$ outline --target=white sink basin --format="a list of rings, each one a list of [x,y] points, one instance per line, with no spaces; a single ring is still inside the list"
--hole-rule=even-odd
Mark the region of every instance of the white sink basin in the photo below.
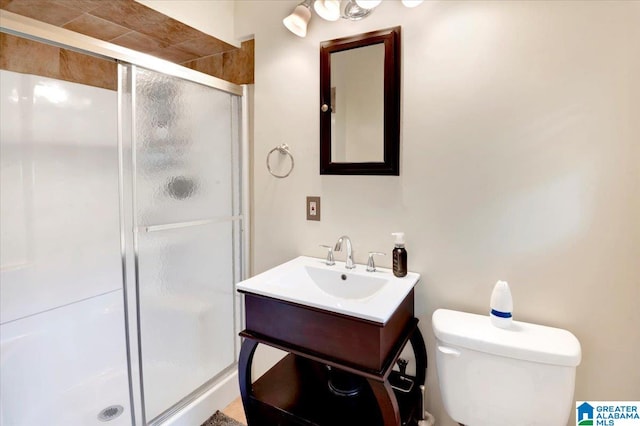
[[[305,265],[304,269],[316,286],[326,293],[337,298],[352,299],[361,299],[370,297],[382,289],[388,281],[384,278],[380,278],[373,276],[363,276],[359,274],[347,273],[338,270]]]
[[[353,270],[346,269],[344,262],[337,262],[332,266],[326,266],[324,259],[301,256],[239,283],[235,286],[240,291],[256,294],[381,323],[385,323],[419,280],[420,275],[416,273],[408,273],[404,278],[396,278],[390,269],[380,268],[375,272],[366,272],[366,266],[358,264]]]

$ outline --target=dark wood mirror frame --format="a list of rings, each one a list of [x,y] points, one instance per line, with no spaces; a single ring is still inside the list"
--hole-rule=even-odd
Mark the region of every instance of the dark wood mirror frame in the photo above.
[[[399,176],[400,150],[400,112],[401,32],[399,26],[391,28],[323,42],[320,49],[320,174],[347,175],[390,175]],[[332,162],[331,131],[331,110],[325,106],[331,104],[331,53],[338,52],[373,45],[380,43],[384,43],[384,162],[361,162],[357,163],[337,162]]]

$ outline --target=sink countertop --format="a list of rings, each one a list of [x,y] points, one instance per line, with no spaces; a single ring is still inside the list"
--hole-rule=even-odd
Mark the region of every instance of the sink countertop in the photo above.
[[[375,322],[385,324],[403,300],[420,279],[420,274],[410,272],[403,278],[395,277],[390,269],[379,268],[374,272],[367,272],[365,265],[357,264],[355,269],[346,269],[344,262],[337,261],[333,266],[326,265],[324,259],[300,256],[236,284],[236,290],[269,297]],[[349,284],[360,286],[365,285],[364,290],[351,294]],[[346,296],[341,296],[342,290],[346,290]]]

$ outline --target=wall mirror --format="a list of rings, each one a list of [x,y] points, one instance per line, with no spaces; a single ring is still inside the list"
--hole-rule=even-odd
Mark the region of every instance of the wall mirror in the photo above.
[[[400,101],[400,26],[349,37],[321,42],[320,51],[320,174],[355,175],[399,175]]]

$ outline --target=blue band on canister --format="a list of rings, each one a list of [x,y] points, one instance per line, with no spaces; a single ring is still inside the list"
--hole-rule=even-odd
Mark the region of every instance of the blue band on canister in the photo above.
[[[504,312],[498,311],[494,309],[491,309],[491,315],[493,315],[502,318],[510,318],[512,317],[512,313],[510,312]]]

